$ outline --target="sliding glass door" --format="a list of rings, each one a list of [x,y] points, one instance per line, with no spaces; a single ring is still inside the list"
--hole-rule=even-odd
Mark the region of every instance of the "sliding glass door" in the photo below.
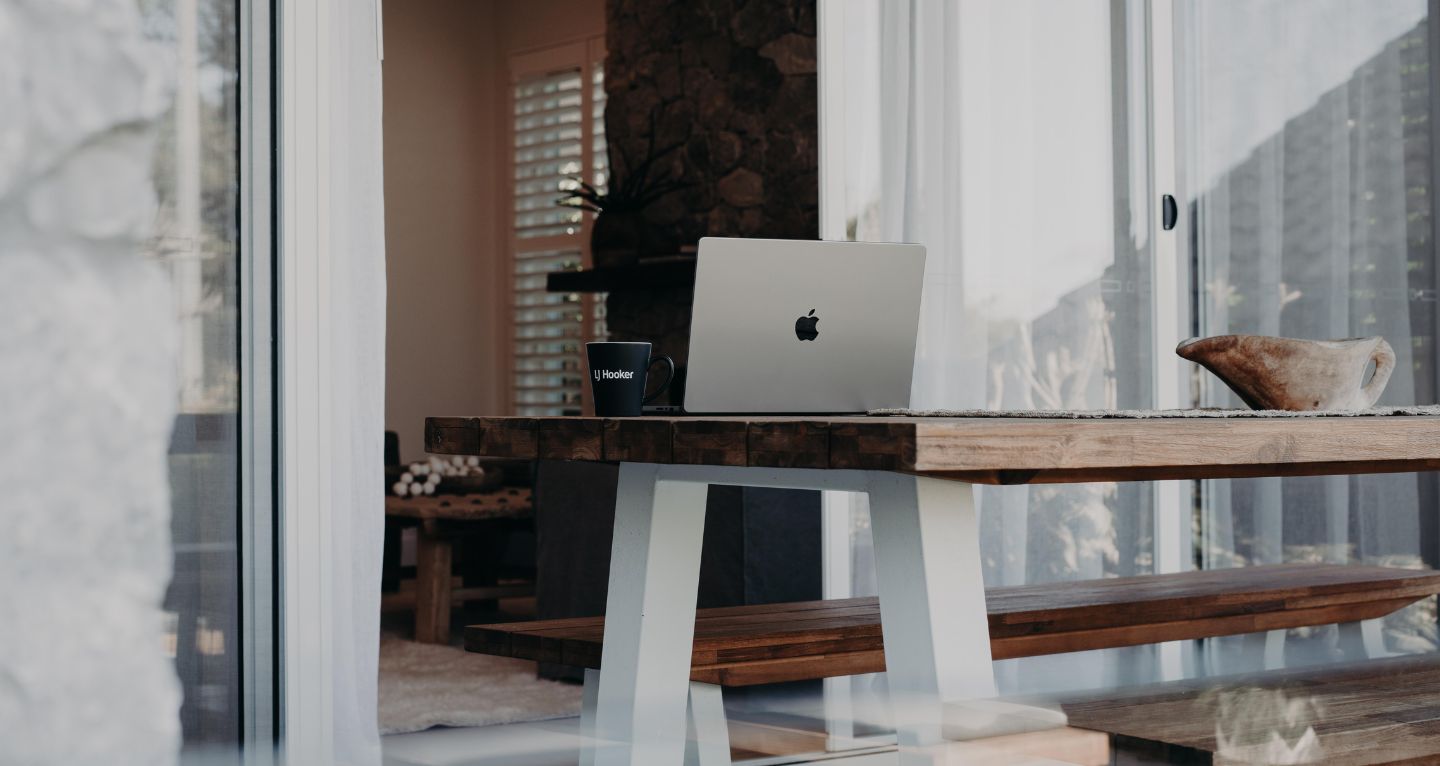
[[[165,603],[168,622],[156,646],[173,658],[184,696],[180,716],[186,757],[206,764],[238,762],[243,747],[251,744],[252,763],[265,761],[273,742],[273,623],[269,616],[272,551],[269,544],[270,451],[268,322],[271,311],[268,227],[268,152],[255,144],[268,145],[268,3],[239,0],[148,0],[141,3],[148,33],[174,53],[174,99],[159,131],[153,178],[160,203],[147,253],[168,270],[178,331],[178,411],[170,446],[173,577]]]
[[[1170,350],[1158,351],[1155,316],[1174,307],[1172,294],[1155,292],[1157,247],[1160,233],[1151,168],[1149,6],[1144,0],[917,2],[821,4],[822,237],[917,242],[927,246],[926,279],[912,399],[915,407],[1014,409],[1140,409],[1158,406],[1157,373]],[[1149,574],[1179,563],[1157,557],[1156,525],[1166,507],[1151,483],[984,487],[978,491],[986,583],[995,586]],[[827,596],[874,593],[867,508],[827,501]],[[1094,661],[1066,672],[1097,684],[1130,676],[1143,647],[1116,661]],[[1056,675],[1038,666],[1025,679],[1048,684]],[[835,566],[848,547],[851,559]]]
[[[1175,10],[1176,123],[1185,191],[1181,204],[1190,236],[1181,244],[1188,260],[1191,335],[1248,333],[1306,338],[1385,337],[1395,349],[1399,363],[1380,404],[1428,404],[1437,401],[1437,271],[1435,240],[1435,4],[1420,0],[1177,0]],[[1437,566],[1437,497],[1435,475],[1397,475],[1208,481],[1199,487],[1197,561],[1207,568],[1305,561],[1348,562],[1409,566]],[[1393,650],[1425,650],[1435,646],[1435,607],[1428,602],[1386,618],[1386,641]],[[1215,377],[1197,371],[1190,383],[1192,402],[1198,406],[1243,406]],[[1334,631],[1312,630],[1290,636],[1288,651],[1327,651]]]
[[[913,399],[915,406],[1005,409],[1154,408],[1240,405],[1218,380],[1172,353],[1183,337],[1243,332],[1322,339],[1383,334],[1400,359],[1382,404],[1437,402],[1440,274],[1435,251],[1438,1],[1419,0],[1099,0],[1091,2],[910,0],[821,6],[822,236],[923,242],[930,253]],[[1401,566],[1440,566],[1440,495],[1434,475],[1404,475],[981,489],[986,583],[999,585],[1300,561],[1362,562]],[[837,596],[871,589],[866,509],[835,501],[827,509],[827,594]],[[1434,648],[1436,607],[1428,602],[1386,618],[1386,639],[1392,651]],[[1334,627],[1269,637],[1298,660],[1334,652]],[[1185,672],[1190,654],[1162,646],[1159,676]],[[1167,193],[1177,201],[1173,223],[1163,213]],[[1134,653],[1112,666],[1132,673]]]
[[[1025,409],[1149,407],[1153,402],[1151,204],[1145,107],[1147,94],[1144,3],[1095,1],[1082,3],[876,3],[826,9],[827,36],[844,54],[823,59],[827,81],[835,91],[825,111],[827,238],[925,242],[929,252],[913,396],[914,406]],[[981,496],[988,582],[1010,584],[1145,573],[1152,569],[1149,488],[1111,485],[984,489]],[[862,591],[869,587],[863,536],[856,574]]]

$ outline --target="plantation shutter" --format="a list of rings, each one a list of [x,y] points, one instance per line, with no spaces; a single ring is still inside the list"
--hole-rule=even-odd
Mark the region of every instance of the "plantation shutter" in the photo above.
[[[513,332],[512,409],[517,415],[538,416],[583,414],[588,390],[584,376],[584,342],[604,338],[604,295],[546,292],[547,273],[588,267],[589,213],[555,205],[580,177],[603,189],[607,175],[603,122],[604,106],[603,73],[598,62],[580,59],[571,65],[536,73],[516,73],[513,79],[513,199],[512,322]]]

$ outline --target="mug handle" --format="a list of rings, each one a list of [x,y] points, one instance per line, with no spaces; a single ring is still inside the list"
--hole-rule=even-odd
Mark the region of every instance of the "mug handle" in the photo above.
[[[668,369],[668,374],[665,380],[654,393],[644,398],[641,404],[648,404],[665,392],[673,379],[675,374],[675,366],[673,360],[668,355],[658,354],[651,357],[647,363],[647,370],[658,361],[663,361],[666,365]]]
[[[1363,386],[1361,391],[1367,401],[1366,407],[1373,406],[1380,397],[1396,365],[1396,356],[1391,346],[1385,340],[1381,339],[1371,353],[1370,360],[1375,363],[1375,370],[1370,381]]]

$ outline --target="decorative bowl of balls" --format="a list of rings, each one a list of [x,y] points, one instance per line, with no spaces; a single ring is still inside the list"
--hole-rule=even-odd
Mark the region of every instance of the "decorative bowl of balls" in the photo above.
[[[468,494],[490,491],[502,485],[503,473],[497,470],[488,470],[481,465],[478,457],[455,456],[447,458],[431,455],[427,460],[388,468],[387,477],[390,492],[399,497],[410,497],[443,494]]]

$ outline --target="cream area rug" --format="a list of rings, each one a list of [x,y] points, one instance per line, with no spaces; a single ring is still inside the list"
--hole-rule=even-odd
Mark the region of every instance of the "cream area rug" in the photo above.
[[[379,727],[382,735],[417,731],[436,726],[483,726],[576,716],[580,712],[581,686],[536,678],[534,662],[472,653],[450,646],[426,644],[386,637],[382,639],[379,663]]]

